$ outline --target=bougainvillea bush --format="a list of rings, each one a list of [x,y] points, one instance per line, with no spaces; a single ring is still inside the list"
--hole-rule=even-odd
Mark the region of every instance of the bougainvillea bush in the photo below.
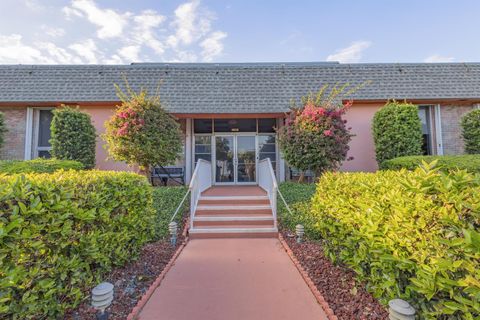
[[[106,122],[106,132],[103,136],[107,143],[108,152],[113,159],[119,161],[124,161],[129,165],[138,165],[142,171],[148,172],[151,167],[157,165],[167,165],[171,164],[175,161],[182,149],[182,135],[179,124],[173,116],[163,109],[158,96],[149,96],[144,89],[139,94],[128,89],[128,96],[119,91],[119,96],[122,100],[122,104],[116,108],[115,114]]]
[[[302,171],[311,170],[315,172],[318,177],[324,171],[337,169],[347,157],[347,153],[349,149],[348,145],[351,139],[352,135],[346,125],[346,121],[342,117],[351,105],[352,101],[343,104],[340,102],[334,102],[333,96],[338,93],[331,94],[326,99],[322,99],[325,86],[317,95],[316,97],[311,94],[302,98],[302,104],[299,108],[293,107],[286,120],[285,125],[278,130],[280,147],[284,157],[290,166],[294,167]],[[303,174],[300,178],[302,181]]]

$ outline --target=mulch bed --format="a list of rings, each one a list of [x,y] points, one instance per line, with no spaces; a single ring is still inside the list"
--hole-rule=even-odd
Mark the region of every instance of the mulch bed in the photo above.
[[[361,320],[388,319],[388,313],[384,307],[369,293],[365,289],[364,285],[355,280],[355,273],[348,268],[334,265],[328,258],[324,256],[322,248],[319,243],[311,241],[305,241],[304,243],[298,244],[292,235],[286,232],[282,232],[285,240],[297,259],[305,270],[336,316],[341,320],[351,320],[356,319]]]
[[[177,240],[177,246],[173,247],[168,240],[162,240],[145,245],[142,249],[138,260],[132,262],[125,266],[119,268],[115,268],[104,280],[114,284],[114,299],[112,305],[106,310],[110,312],[109,320],[118,319],[126,319],[130,312],[169,262],[176,250],[184,240],[181,234]],[[95,315],[95,311],[90,305],[90,299],[88,299],[77,308],[67,313],[64,319],[75,320],[83,320],[96,319]]]

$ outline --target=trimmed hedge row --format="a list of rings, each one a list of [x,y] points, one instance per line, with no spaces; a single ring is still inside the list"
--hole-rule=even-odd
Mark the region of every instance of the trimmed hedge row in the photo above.
[[[85,290],[89,289],[100,280],[101,275],[116,265],[121,265],[135,258],[143,244],[154,238],[155,213],[152,203],[152,189],[145,178],[135,174],[123,172],[93,171],[74,171],[58,171],[52,174],[0,175],[0,313],[1,317],[17,319],[36,318],[58,318],[69,308],[74,307],[84,298]]]
[[[445,172],[458,169],[466,170],[473,173],[476,172],[480,173],[480,155],[447,155],[443,156],[411,156],[401,157],[385,161],[381,163],[380,168],[386,170],[398,170],[402,169],[413,170],[417,169],[424,162],[431,162],[436,161],[436,167]]]
[[[10,160],[0,161],[0,173],[10,174],[31,173],[52,173],[58,170],[63,169],[67,170],[69,169],[78,170],[82,170],[84,167],[82,163],[75,161],[71,160],[67,160],[47,159],[38,158],[38,159],[24,161],[22,160]]]
[[[325,173],[319,181],[315,195],[310,204],[304,201],[302,210],[295,211],[295,221],[305,224],[308,237],[321,240],[326,253],[330,259],[344,263],[356,272],[360,280],[366,282],[368,290],[383,303],[393,298],[399,297],[407,300],[415,306],[422,319],[473,319],[480,316],[480,176],[457,170],[448,175],[428,166],[424,169],[420,168],[414,171],[380,171],[376,173]]]
[[[169,237],[168,226],[170,220],[188,189],[186,186],[173,186],[171,187],[157,187],[153,188],[153,204],[156,211],[155,232],[157,239],[165,239]],[[179,232],[182,232],[184,214],[188,207],[190,197],[187,197],[183,207],[178,213],[175,220],[178,224]]]

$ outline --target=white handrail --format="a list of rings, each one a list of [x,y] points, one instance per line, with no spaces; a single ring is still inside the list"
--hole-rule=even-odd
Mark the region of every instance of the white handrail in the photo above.
[[[191,195],[190,208],[190,228],[193,229],[193,224],[194,216],[196,209],[201,193],[212,186],[212,168],[210,162],[202,159],[199,159],[191,179],[189,186],[189,190]]]
[[[267,193],[270,203],[274,220],[274,227],[277,228],[277,197],[278,185],[276,179],[271,162],[270,158],[266,158],[258,162],[258,182],[260,187],[264,189]]]

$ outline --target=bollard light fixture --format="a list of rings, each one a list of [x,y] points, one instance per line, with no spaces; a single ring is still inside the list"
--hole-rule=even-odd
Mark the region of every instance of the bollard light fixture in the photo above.
[[[176,244],[177,238],[177,234],[178,226],[176,222],[173,221],[169,223],[169,231],[171,238],[170,238],[172,246],[175,246]]]
[[[98,285],[92,289],[91,295],[92,301],[92,306],[98,311],[96,316],[98,320],[107,320],[109,315],[106,310],[111,304],[113,300],[114,290],[114,285],[108,282],[103,282]]]
[[[389,319],[392,320],[415,320],[415,310],[407,301],[400,299],[394,299],[390,301],[389,302]]]
[[[303,242],[304,232],[305,234],[304,227],[304,226],[300,224],[299,224],[295,227],[297,238],[297,243],[299,243]]]

